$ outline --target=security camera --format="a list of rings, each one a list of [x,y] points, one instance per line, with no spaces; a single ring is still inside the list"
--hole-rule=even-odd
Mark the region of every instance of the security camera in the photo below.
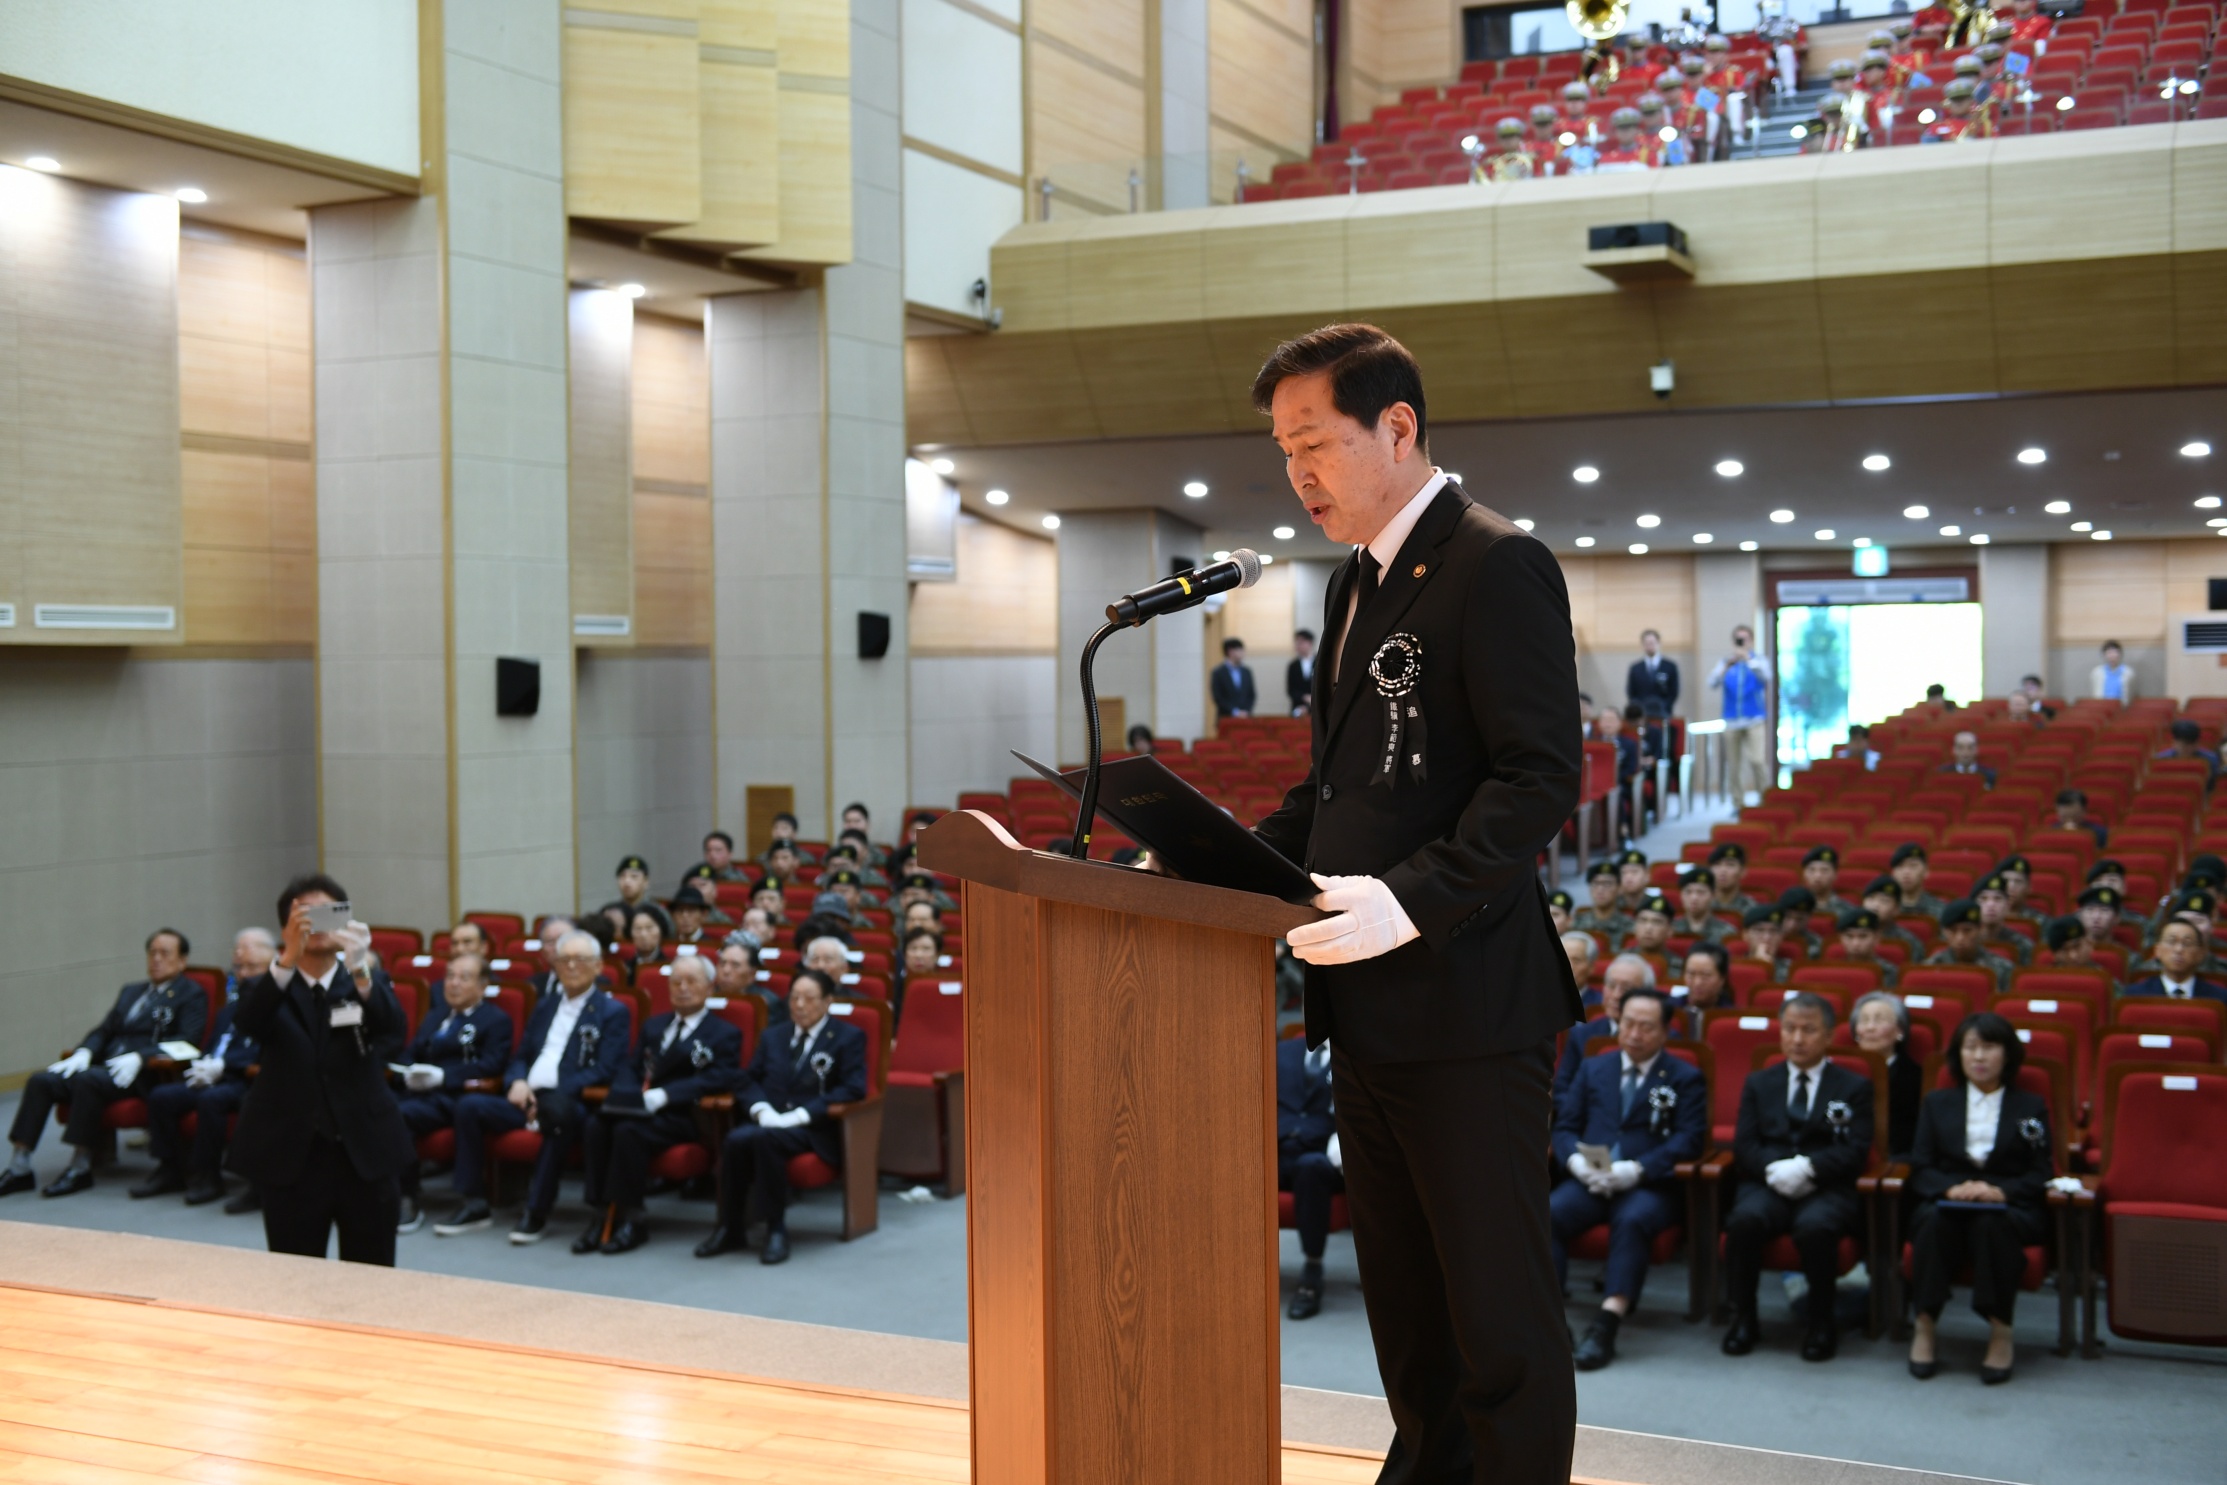
[[[1649,378],[1652,391],[1658,399],[1668,399],[1674,390],[1675,382],[1674,362],[1667,360],[1649,367]]]

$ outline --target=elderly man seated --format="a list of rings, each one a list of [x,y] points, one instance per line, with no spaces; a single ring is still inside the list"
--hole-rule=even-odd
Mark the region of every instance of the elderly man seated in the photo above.
[[[451,1125],[468,1082],[497,1079],[508,1063],[513,1029],[509,1013],[487,1000],[487,963],[477,952],[458,952],[448,962],[442,986],[443,1005],[425,1016],[405,1053],[405,1067],[400,1076],[405,1093],[397,1102],[413,1141]],[[423,1223],[420,1164],[414,1158],[402,1174],[399,1233],[415,1232]]]
[[[730,1092],[741,1082],[741,1029],[707,1009],[714,982],[709,964],[701,955],[675,960],[669,979],[672,1010],[652,1018],[643,1026],[638,1053],[614,1077],[601,1108],[585,1127],[586,1201],[595,1214],[572,1248],[573,1253],[621,1254],[642,1246],[649,1236],[644,1205],[654,1160],[671,1147],[699,1138],[695,1107],[708,1095]]]
[[[1985,788],[1991,790],[1995,787],[1996,776],[1995,770],[1979,762],[1979,741],[1975,733],[1961,730],[1953,737],[1951,761],[1938,767],[1937,773],[1978,777]]]
[[[1555,1073],[1553,1087],[1556,1103],[1559,1107],[1585,1056],[1590,1042],[1596,1037],[1617,1035],[1617,1018],[1624,995],[1632,989],[1656,989],[1658,982],[1654,969],[1647,960],[1635,954],[1620,954],[1610,962],[1604,974],[1601,998],[1601,1016],[1572,1030],[1565,1039],[1563,1052]]]
[[[146,979],[123,986],[110,1010],[69,1055],[31,1076],[24,1088],[10,1135],[13,1147],[10,1163],[0,1178],[0,1197],[33,1188],[36,1183],[31,1159],[49,1116],[59,1104],[69,1106],[63,1138],[73,1151],[67,1168],[41,1191],[44,1197],[62,1197],[90,1189],[95,1148],[102,1139],[104,1111],[114,1101],[143,1094],[153,1083],[146,1064],[164,1042],[202,1043],[209,1016],[208,997],[201,985],[183,975],[191,948],[183,933],[164,927],[149,936],[145,943]]]
[[[1569,963],[1574,982],[1581,987],[1588,985],[1599,952],[1597,944],[1590,934],[1574,929],[1564,932],[1559,938]]]
[[[1619,1052],[1586,1058],[1557,1107],[1552,1139],[1555,1157],[1573,1179],[1556,1186],[1549,1203],[1558,1276],[1567,1284],[1567,1245],[1603,1221],[1611,1228],[1603,1304],[1576,1349],[1578,1370],[1598,1370],[1613,1361],[1619,1324],[1641,1296],[1654,1239],[1676,1220],[1681,1205],[1675,1181],[1676,1165],[1699,1157],[1707,1136],[1708,1098],[1703,1075],[1680,1059],[1666,1054],[1671,1003],[1661,991],[1641,986],[1623,994],[1616,1033]]]
[[[236,933],[227,1001],[210,1030],[203,1056],[188,1064],[181,1080],[155,1086],[147,1094],[149,1145],[157,1161],[157,1171],[129,1191],[138,1200],[183,1190],[186,1205],[201,1205],[224,1197],[222,1166],[232,1118],[243,1102],[248,1086],[248,1070],[258,1055],[258,1043],[231,1026],[239,988],[267,970],[277,954],[277,942],[268,930],[251,926]],[[190,1155],[183,1147],[182,1120],[190,1113],[197,1117]]]

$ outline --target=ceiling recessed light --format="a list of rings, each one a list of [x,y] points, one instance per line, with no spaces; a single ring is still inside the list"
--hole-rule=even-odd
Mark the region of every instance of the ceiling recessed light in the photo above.
[[[2038,465],[2046,461],[2046,451],[2038,447],[2029,447],[2019,451],[2016,456],[2017,462],[2028,465]]]
[[[1891,468],[1891,459],[1887,455],[1880,453],[1874,453],[1866,456],[1862,461],[1862,468],[1872,472],[1881,472]]]
[[[1010,497],[1008,491],[994,488],[987,491],[984,497],[987,503],[994,506],[1002,506],[1008,503]]]
[[[1581,536],[1575,539],[1575,545],[1580,548],[1592,548],[1596,543],[1596,538],[1589,536]]]
[[[36,155],[27,158],[24,163],[27,168],[44,173],[55,173],[60,171],[61,167],[58,161],[50,156]]]
[[[946,457],[938,457],[930,462],[931,470],[941,476],[951,476],[955,471],[955,462]]]
[[[1275,558],[1273,553],[1258,553],[1258,559],[1263,566],[1273,565]]]
[[[1223,562],[1228,561],[1231,555],[1230,551],[1225,550],[1218,550],[1212,554],[1212,560],[1216,562]]]
[[[2212,451],[2211,444],[2202,440],[2194,440],[2181,446],[2179,451],[2183,456],[2191,458],[2207,457]],[[52,169],[59,168],[50,161],[42,165],[37,158],[27,162],[34,168],[43,169]]]
[[[1859,537],[1852,540],[1852,547],[1858,549],[1871,548],[1874,544],[1873,539],[1868,537]]]
[[[1731,478],[1740,476],[1744,471],[1744,465],[1737,459],[1726,459],[1718,462],[1714,467],[1716,472],[1722,477]]]
[[[1739,550],[1746,552],[1753,552],[1759,550],[1760,542],[1750,539],[1739,542]]]
[[[1904,508],[1902,513],[1906,518],[1914,520],[1924,520],[1930,517],[1930,508],[1922,504],[1914,504]]]
[[[2092,531],[2090,535],[2090,540],[2101,541],[2108,541],[2113,539],[2112,531],[2105,529]]]
[[[1288,525],[1274,527],[1271,534],[1275,540],[1292,540],[1295,535],[1295,528]]]
[[[2227,517],[2212,517],[2204,523],[2209,527],[2216,528],[2227,527]]]
[[[1661,522],[1660,516],[1652,513],[1640,514],[1636,519],[1636,525],[1644,529],[1653,529],[1660,526]]]
[[[1204,498],[1209,492],[1209,486],[1203,481],[1194,480],[1186,483],[1183,487],[1183,492],[1187,497],[1195,499]]]
[[[1649,545],[1644,542],[1634,542],[1629,545],[1628,550],[1631,555],[1645,555],[1649,550]]]
[[[1984,546],[1990,544],[1990,536],[1984,533],[1975,533],[1967,538],[1970,544],[1977,546]]]
[[[2059,499],[2051,501],[2045,504],[2044,509],[2045,513],[2056,515],[2068,514],[2072,508],[2071,502]]]
[[[1955,537],[1962,534],[1962,526],[1955,524],[1947,524],[1939,528],[1939,534],[1945,537]]]
[[[1712,544],[1715,539],[1712,533],[1704,532],[1698,532],[1693,535],[1691,539],[1696,545],[1705,545]]]
[[[205,191],[196,187],[189,186],[178,188],[174,193],[176,199],[182,203],[191,204],[200,204],[206,202],[208,198]]]
[[[638,300],[645,297],[648,292],[645,286],[637,282],[625,282],[615,286],[616,292],[631,300]]]
[[[1815,539],[1822,541],[1830,541],[1836,539],[1837,532],[1832,528],[1822,528],[1814,532]]]
[[[1774,509],[1769,515],[1769,519],[1775,524],[1791,524],[1796,518],[1795,514],[1791,509]]]
[[[2194,507],[2200,509],[2215,509],[2220,507],[2222,503],[2221,496],[2207,494],[2196,498],[2193,502]]]
[[[1041,526],[1047,530],[1058,530],[1061,525],[1061,518],[1056,514],[1046,514],[1041,519]]]
[[[2091,531],[2095,528],[2091,521],[2082,520],[2071,523],[2069,530],[2074,532],[2083,533]]]
[[[1597,481],[1600,476],[1600,472],[1596,467],[1588,465],[1581,465],[1572,470],[1572,479],[1580,483],[1591,483]]]
[[[1528,533],[1535,531],[1536,522],[1529,518],[1517,518],[1514,523],[1518,528]]]

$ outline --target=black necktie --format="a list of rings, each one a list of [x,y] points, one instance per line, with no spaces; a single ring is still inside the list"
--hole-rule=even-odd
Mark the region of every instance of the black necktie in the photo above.
[[[1800,1119],[1806,1120],[1809,1115],[1811,1102],[1810,1081],[1810,1073],[1805,1070],[1798,1074],[1795,1097],[1795,1105]]]
[[[1623,1079],[1621,1113],[1628,1117],[1636,1096],[1640,1080],[1640,1074],[1637,1068],[1626,1068]]]
[[[1381,565],[1368,548],[1363,547],[1359,555],[1358,598],[1363,607],[1378,589],[1381,573]]]

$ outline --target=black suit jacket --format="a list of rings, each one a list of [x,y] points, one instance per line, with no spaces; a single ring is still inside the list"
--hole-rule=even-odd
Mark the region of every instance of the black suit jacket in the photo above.
[[[369,993],[360,999],[364,1016],[358,1028],[332,1027],[331,1006],[359,1001],[355,983],[344,966],[337,970],[329,992],[322,992],[301,973],[283,988],[268,971],[245,985],[235,1007],[234,1026],[261,1043],[259,1070],[246,1095],[227,1157],[227,1168],[257,1183],[287,1184],[299,1178],[319,1126],[327,1121],[359,1175],[367,1180],[396,1175],[415,1159],[415,1146],[386,1080],[386,1065],[402,1048],[407,1022],[385,975],[375,972]]]
[[[1210,691],[1218,716],[1227,717],[1239,712],[1250,715],[1257,711],[1257,688],[1250,668],[1241,666],[1237,677],[1233,679],[1225,661],[1216,665],[1211,675]]]
[[[1627,702],[1644,706],[1651,700],[1660,701],[1662,713],[1668,715],[1675,711],[1680,692],[1680,677],[1676,662],[1666,655],[1659,655],[1657,668],[1651,673],[1644,658],[1631,663],[1627,678]]]
[[[451,1012],[444,1002],[425,1015],[403,1061],[439,1066],[443,1073],[442,1091],[458,1092],[468,1080],[499,1078],[508,1061],[513,1034],[511,1017],[496,1004],[483,1002],[463,1015],[452,1029],[448,1024]]]
[[[1751,1074],[1743,1086],[1734,1145],[1736,1169],[1743,1179],[1762,1183],[1769,1163],[1799,1155],[1810,1157],[1819,1190],[1835,1187],[1850,1189],[1870,1164],[1875,1128],[1874,1094],[1869,1076],[1828,1061],[1823,1067],[1805,1119],[1795,1122],[1788,1107],[1790,1064],[1781,1062]],[[1830,1116],[1835,1103],[1846,1105],[1849,1114],[1844,1134],[1837,1131]]]
[[[1535,859],[1574,811],[1582,766],[1573,637],[1563,572],[1549,549],[1448,483],[1426,509],[1372,596],[1357,610],[1338,688],[1329,683],[1359,565],[1349,556],[1329,583],[1312,707],[1312,768],[1257,833],[1288,858],[1316,873],[1377,875],[1389,886],[1421,936],[1386,955],[1353,964],[1307,968],[1306,1017],[1310,1045],[1334,1036],[1345,1054],[1371,1063],[1474,1057],[1532,1046],[1582,1018],[1582,1008],[1538,878]],[[1427,730],[1424,780],[1403,767],[1395,786],[1372,785],[1384,739],[1384,709],[1369,673],[1371,659],[1393,633],[1411,636],[1422,648],[1421,678],[1406,700],[1420,705]]]
[[[1985,1162],[1974,1164],[1966,1149],[1966,1088],[1954,1086],[1929,1092],[1921,1106],[1911,1158],[1910,1191],[1918,1201],[1938,1201],[1954,1186],[1971,1179],[1985,1180],[2003,1190],[2008,1205],[2038,1228],[2044,1219],[2048,1182],[2054,1174],[2048,1106],[2040,1096],[2016,1087],[2005,1087],[1995,1142]],[[2039,1140],[2029,1137],[2038,1128]]]
[[[1659,1054],[1643,1080],[1628,1112],[1622,1108],[1623,1055],[1610,1052],[1586,1059],[1557,1105],[1552,1144],[1557,1166],[1565,1166],[1582,1142],[1610,1146],[1620,1158],[1638,1161],[1644,1182],[1651,1184],[1671,1180],[1680,1162],[1699,1158],[1709,1139],[1709,1102],[1707,1084],[1700,1071],[1666,1052]]]
[[[1310,1077],[1305,1068],[1306,1049],[1301,1038],[1289,1038],[1278,1042],[1276,1062],[1278,1111],[1277,1130],[1280,1156],[1287,1158],[1325,1150],[1335,1130],[1333,1088],[1327,1068],[1321,1077]]]
[[[1303,661],[1295,657],[1287,666],[1286,677],[1287,697],[1291,710],[1295,713],[1311,704],[1313,684],[1309,669],[1313,661]]]
[[[2163,977],[2153,974],[2129,985],[2122,994],[2130,996],[2152,996],[2163,997],[2167,994]],[[2192,998],[2227,1001],[2227,988],[2199,976],[2195,980],[2192,989]]]
[[[855,1102],[867,1096],[865,1034],[858,1028],[832,1015],[826,1018],[805,1064],[791,1061],[794,1024],[761,1035],[735,1098],[737,1109],[745,1114],[759,1102],[770,1103],[778,1113],[804,1107],[812,1114],[806,1129],[815,1153],[832,1166],[840,1166],[840,1139],[827,1107],[832,1103]],[[816,1062],[826,1057],[824,1072]]]
[[[691,1033],[676,1038],[670,1049],[662,1046],[667,1029],[677,1017],[669,1011],[649,1019],[644,1025],[636,1056],[624,1064],[612,1083],[605,1101],[605,1109],[641,1108],[643,1091],[651,1086],[665,1090],[669,1107],[692,1104],[711,1094],[729,1092],[739,1086],[744,1072],[741,1065],[742,1031],[730,1022],[707,1010]]]
[[[130,1023],[129,1016],[149,987],[147,981],[125,984],[108,1013],[78,1044],[98,1063],[129,1051],[145,1057],[158,1054],[159,1041],[182,1040],[203,1048],[209,1016],[209,996],[200,983],[181,974],[158,988],[145,1019]]]
[[[629,1017],[625,1006],[599,983],[586,993],[586,1002],[575,1022],[559,1059],[557,1091],[576,1098],[587,1087],[609,1084],[626,1060],[629,1049]],[[541,1055],[564,995],[561,984],[553,994],[545,994],[537,1003],[504,1076],[505,1086],[526,1080]]]

